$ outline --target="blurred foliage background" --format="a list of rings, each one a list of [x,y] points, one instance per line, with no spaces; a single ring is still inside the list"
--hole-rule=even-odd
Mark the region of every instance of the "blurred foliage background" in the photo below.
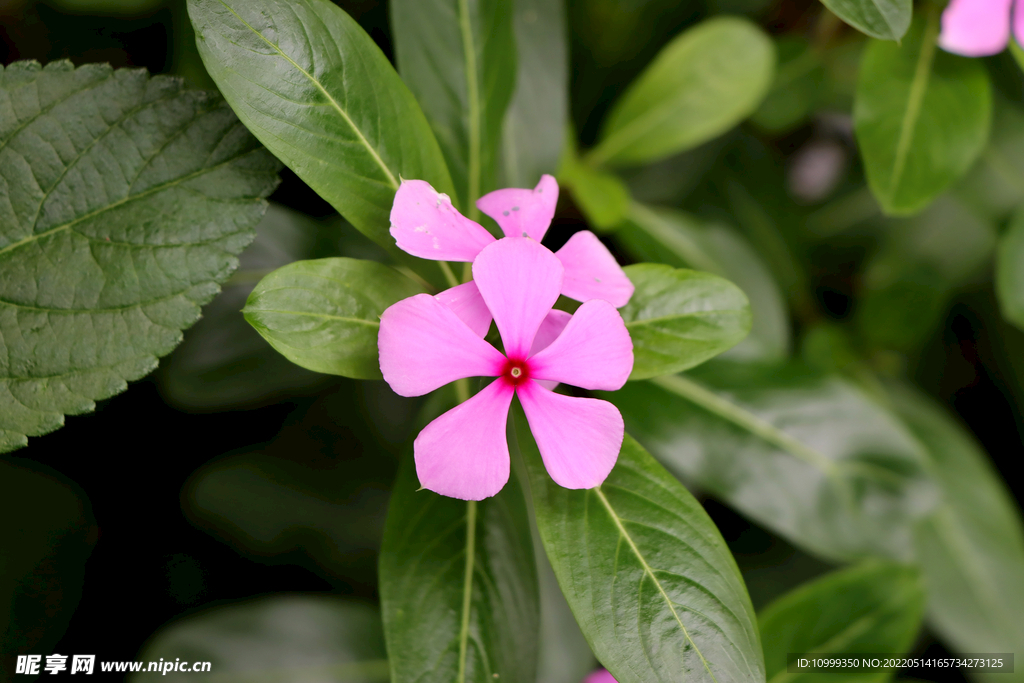
[[[87,415],[68,418],[67,426],[0,460],[1,518],[31,520],[3,541],[0,586],[28,573],[32,580],[6,609],[1,605],[3,653],[31,645],[37,653],[96,653],[105,659],[134,659],[154,632],[185,615],[274,593],[332,593],[369,606],[376,601],[376,558],[398,454],[408,441],[417,401],[397,398],[382,382],[358,382],[302,371],[269,348],[238,312],[259,277],[292,260],[332,255],[372,257],[375,247],[350,228],[314,193],[286,169],[255,243],[243,256],[241,268],[157,372]],[[1024,113],[1015,105],[1024,93],[1024,78],[1008,53],[988,59],[997,92],[991,145],[974,170],[922,215],[907,219],[884,218],[866,187],[855,150],[849,114],[863,39],[812,0],[574,0],[569,2],[571,117],[583,147],[593,142],[609,106],[670,38],[710,14],[726,12],[751,16],[777,39],[780,75],[757,115],[738,129],[695,150],[626,173],[634,198],[736,227],[769,264],[791,322],[762,334],[779,357],[790,352],[824,369],[907,376],[949,408],[979,439],[1021,503],[1024,485],[1014,469],[1024,451],[1024,334],[1001,319],[993,291],[991,257],[999,228],[1024,196]],[[101,62],[182,76],[192,88],[213,88],[197,53],[183,0],[0,0],[0,56],[5,64],[18,60]],[[703,502],[741,565],[755,608],[830,568],[708,497]],[[392,58],[387,4],[371,0],[350,0],[341,4]],[[610,239],[620,260],[672,260],[628,226]],[[552,230],[554,249],[586,221],[565,191]],[[941,655],[946,650],[925,631],[914,652]],[[964,680],[958,671],[944,671],[931,680]]]

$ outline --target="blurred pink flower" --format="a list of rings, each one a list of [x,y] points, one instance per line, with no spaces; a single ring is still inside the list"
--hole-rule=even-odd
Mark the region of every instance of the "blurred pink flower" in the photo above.
[[[611,673],[604,669],[599,669],[588,676],[583,683],[617,683],[616,679],[611,674]]]
[[[447,195],[438,192],[424,180],[403,180],[396,194],[391,214],[391,233],[402,250],[424,259],[463,262],[472,262],[483,248],[494,242],[495,238],[482,226],[460,214]],[[634,287],[613,256],[591,231],[582,231],[573,235],[556,254],[564,269],[561,293],[570,298],[583,302],[593,299],[603,299],[618,308],[628,303]],[[552,176],[544,175],[534,190],[513,188],[498,190],[481,197],[476,207],[495,220],[508,238],[527,236],[539,243],[549,228],[558,198],[558,184]],[[472,281],[439,293],[437,298],[447,305],[479,336],[486,335],[492,316],[481,299],[476,284]]]
[[[518,395],[546,468],[555,482],[569,489],[591,488],[602,483],[616,462],[625,432],[619,409],[603,400],[565,396],[546,389],[540,382],[561,382],[591,390],[621,389],[633,367],[633,345],[621,316],[610,303],[596,298],[582,304],[573,316],[551,309],[564,287],[562,262],[550,251],[529,237],[511,237],[493,242],[480,251],[473,264],[473,277],[485,306],[493,315],[504,345],[504,355],[485,341],[449,308],[427,293],[396,302],[382,314],[378,339],[381,374],[395,392],[403,396],[420,396],[460,378],[474,377],[498,378],[470,399],[440,416],[423,429],[414,442],[415,467],[422,486],[445,496],[475,501],[495,495],[508,480],[510,463],[506,432],[507,415],[514,394]]]
[[[942,15],[942,29],[938,41],[939,46],[947,51],[969,57],[978,57],[996,54],[1005,49],[1010,39],[1011,29],[1011,7],[1013,11],[1013,33],[1019,43],[1024,42],[1024,0],[951,0]]]

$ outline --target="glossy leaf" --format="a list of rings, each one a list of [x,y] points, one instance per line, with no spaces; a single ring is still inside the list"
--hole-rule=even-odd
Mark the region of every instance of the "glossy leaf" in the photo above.
[[[513,477],[498,495],[480,502],[458,500],[418,489],[412,458],[405,458],[392,494],[380,558],[380,590],[393,683],[448,683],[452,681],[532,683],[536,677],[539,618],[537,575],[524,496]]]
[[[789,343],[789,321],[787,307],[780,290],[765,262],[742,235],[727,226],[716,223],[702,223],[697,218],[676,210],[646,206],[633,202],[629,217],[616,231],[615,238],[640,261],[660,262],[677,267],[687,267],[716,274],[730,280],[742,289],[750,302],[751,314],[750,334],[724,354],[729,358],[755,360],[780,360],[787,354]]]
[[[986,71],[979,60],[956,56],[937,48],[938,20],[937,9],[932,7],[927,22],[918,22],[900,43],[876,41],[869,45],[862,60],[853,115],[856,135],[871,190],[886,213],[895,215],[912,214],[921,210],[969,169],[982,151],[988,138],[992,104],[991,88]]]
[[[1024,330],[1024,211],[1019,211],[999,241],[996,265],[996,291],[1003,316],[1018,327]]]
[[[650,683],[656,681],[764,681],[764,667],[753,610],[737,566],[717,529],[694,497],[627,434],[615,467],[600,488],[573,491],[556,485],[545,470],[522,409],[516,401],[512,414],[516,440],[526,462],[539,531],[547,554],[563,592],[596,656],[620,683]]]
[[[444,159],[418,104],[373,40],[341,9],[328,0],[189,0],[188,7],[203,63],[240,119],[272,152],[357,228],[372,240],[398,254],[388,230],[390,210],[401,177],[427,180],[440,192],[454,193]],[[410,266],[424,269],[424,262],[408,258]],[[428,272],[439,277],[441,272],[431,264]]]
[[[1024,623],[1019,616],[1024,612],[1024,528],[1021,511],[987,457],[972,438],[951,417],[915,390],[894,386],[891,394],[895,410],[926,448],[929,467],[942,491],[942,503],[932,515],[920,523],[915,534],[915,547],[929,596],[927,611],[930,626],[957,652],[1021,652],[1024,647]],[[985,681],[1023,681],[1024,674],[1018,666],[1015,674],[981,674]]]
[[[635,293],[620,311],[633,343],[635,357],[630,380],[644,379],[678,372],[698,365],[735,345],[748,334],[751,324],[750,306],[742,290],[723,278],[704,272],[674,268],[660,264],[634,264],[623,269],[635,287]]]
[[[705,21],[681,34],[666,46],[613,107],[604,125],[597,147],[588,154],[587,161],[595,164],[626,165],[652,161],[696,146],[727,131],[755,111],[771,85],[775,64],[774,46],[760,28],[745,20],[733,17],[717,17]]]
[[[218,606],[173,622],[153,636],[138,655],[137,660],[175,662],[210,662],[210,674],[204,675],[192,672],[142,672],[127,677],[131,683],[145,683],[149,681],[194,681],[213,676],[244,680],[261,680],[268,678],[298,682],[315,681],[326,683],[385,683],[389,677],[378,610],[367,605],[323,594],[264,597],[237,604]]]
[[[849,382],[795,365],[760,366],[714,361],[683,375],[660,378],[649,383],[631,383],[606,397],[621,409],[628,429],[677,475],[691,482],[800,547],[828,559],[847,560],[873,555],[910,560],[912,525],[934,506],[937,494],[924,472],[919,445],[897,420]]]
[[[871,37],[883,40],[895,41],[904,36],[910,26],[912,13],[912,0],[822,0],[823,4],[845,22]]]
[[[515,0],[513,22],[517,61],[515,91],[505,115],[499,170],[499,187],[535,187],[542,174],[554,174],[557,170],[567,128],[569,72],[565,0]]]
[[[911,566],[869,561],[858,565],[825,575],[784,595],[765,608],[758,616],[768,680],[778,677],[803,683],[824,683],[846,681],[853,683],[881,683],[892,678],[893,670],[864,673],[843,672],[836,674],[815,672],[787,674],[787,657],[788,653],[827,654],[890,653],[894,656],[906,653],[913,644],[921,625],[925,603],[925,595],[919,570]]]
[[[516,72],[516,49],[513,35],[512,0],[389,0],[398,68],[404,81],[416,96],[437,138],[452,175],[462,208],[469,217],[477,219],[476,199],[495,188],[498,153],[501,145],[502,123],[515,86]],[[407,179],[422,177],[403,174]]]
[[[279,352],[293,362],[310,370],[360,379],[381,379],[376,347],[380,315],[390,306],[400,300],[424,291],[421,285],[390,267],[371,261],[346,258],[326,258],[309,261],[299,261],[274,271],[262,279],[250,295],[243,310],[246,320]]]
[[[253,228],[265,210],[263,198],[276,186],[278,165],[243,128],[225,102],[204,92],[183,90],[179,80],[149,76],[142,70],[113,70],[104,64],[74,68],[70,62],[55,62],[43,68],[34,62],[17,62],[0,71],[0,405],[0,452],[24,446],[28,436],[43,434],[62,426],[65,415],[91,411],[96,401],[123,391],[127,383],[149,373],[181,340],[181,331],[199,319],[200,307],[212,298],[237,265],[236,255],[253,239]]]

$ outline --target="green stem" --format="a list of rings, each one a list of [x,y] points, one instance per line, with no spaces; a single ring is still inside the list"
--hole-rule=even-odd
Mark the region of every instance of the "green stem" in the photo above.
[[[467,532],[463,599],[459,640],[459,661],[457,683],[464,683],[466,678],[466,665],[472,598],[473,578],[475,559],[475,537],[477,514],[477,501],[467,501],[467,511],[466,522]]]
[[[723,275],[721,270],[712,258],[705,253],[703,249],[684,234],[675,229],[651,209],[637,202],[631,202],[629,210],[629,217],[635,225],[673,252],[689,266],[696,269]]]
[[[481,117],[476,58],[476,53],[473,39],[468,0],[459,0],[460,27],[464,53],[467,87],[469,140],[467,201],[468,217],[478,222],[480,214],[475,201],[480,197],[481,151]]]

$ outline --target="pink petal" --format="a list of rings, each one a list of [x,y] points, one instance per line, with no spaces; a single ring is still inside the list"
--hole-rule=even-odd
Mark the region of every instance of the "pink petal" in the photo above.
[[[404,396],[420,396],[457,379],[478,376],[496,376],[501,374],[506,360],[500,352],[477,335],[449,308],[428,294],[419,294],[398,302],[385,310],[381,316],[378,342],[380,367],[385,380],[397,394]]]
[[[590,674],[583,683],[617,683],[616,679],[611,674],[611,673],[604,669],[600,669]]]
[[[1013,33],[1018,45],[1024,46],[1024,0],[1016,0],[1014,8]]]
[[[390,216],[391,224],[390,233],[394,237],[399,248],[417,257],[434,260],[471,262],[484,247],[495,241],[493,236],[483,227],[461,215],[452,205],[449,196],[436,191],[424,180],[403,180],[396,194]]]
[[[587,301],[593,299],[603,299],[617,308],[624,306],[632,296],[634,289],[633,285],[608,249],[602,244],[595,234],[589,231],[582,231],[573,235],[568,241],[556,254],[565,269],[562,292],[565,296],[580,301]]]
[[[540,242],[548,229],[555,212],[559,189],[556,181],[552,176],[544,174],[534,190],[511,188],[494,191],[480,198],[477,202],[477,206],[481,211],[495,220],[508,237],[520,237],[526,235]]]
[[[592,390],[616,390],[621,388],[628,378],[633,366],[633,344],[620,314],[610,303],[600,300],[592,300],[582,304],[565,327],[564,331],[548,346],[529,359],[530,378],[546,380],[553,380]]]
[[[417,473],[421,486],[442,495],[465,500],[482,500],[499,492],[509,478],[510,459],[506,437],[507,416],[514,391],[512,385],[500,377],[470,399],[438,417],[420,432],[414,443],[414,455]]]
[[[996,54],[1005,49],[1009,40],[1011,0],[951,0],[942,15],[941,32],[938,41],[939,46],[947,51],[969,57],[978,57]]]
[[[571,318],[571,314],[557,309],[552,309],[547,315],[541,325],[534,339],[530,352],[531,356],[550,345],[561,333]],[[560,382],[551,380],[536,380],[539,385],[548,390],[554,390]]]
[[[559,261],[547,248],[530,238],[511,237],[504,238],[485,248],[474,261],[473,268],[474,279],[487,306],[494,318],[502,338],[507,357],[518,360],[525,359],[542,321],[555,303],[562,285],[562,267]]]
[[[531,380],[518,385],[517,392],[546,468],[554,481],[565,488],[576,489],[592,488],[601,484],[615,465],[624,438],[624,423],[618,409],[610,403],[597,399],[565,396],[543,389]]]
[[[475,283],[472,281],[456,286],[437,294],[435,298],[453,311],[476,334],[481,337],[485,337],[490,327],[492,316]]]

